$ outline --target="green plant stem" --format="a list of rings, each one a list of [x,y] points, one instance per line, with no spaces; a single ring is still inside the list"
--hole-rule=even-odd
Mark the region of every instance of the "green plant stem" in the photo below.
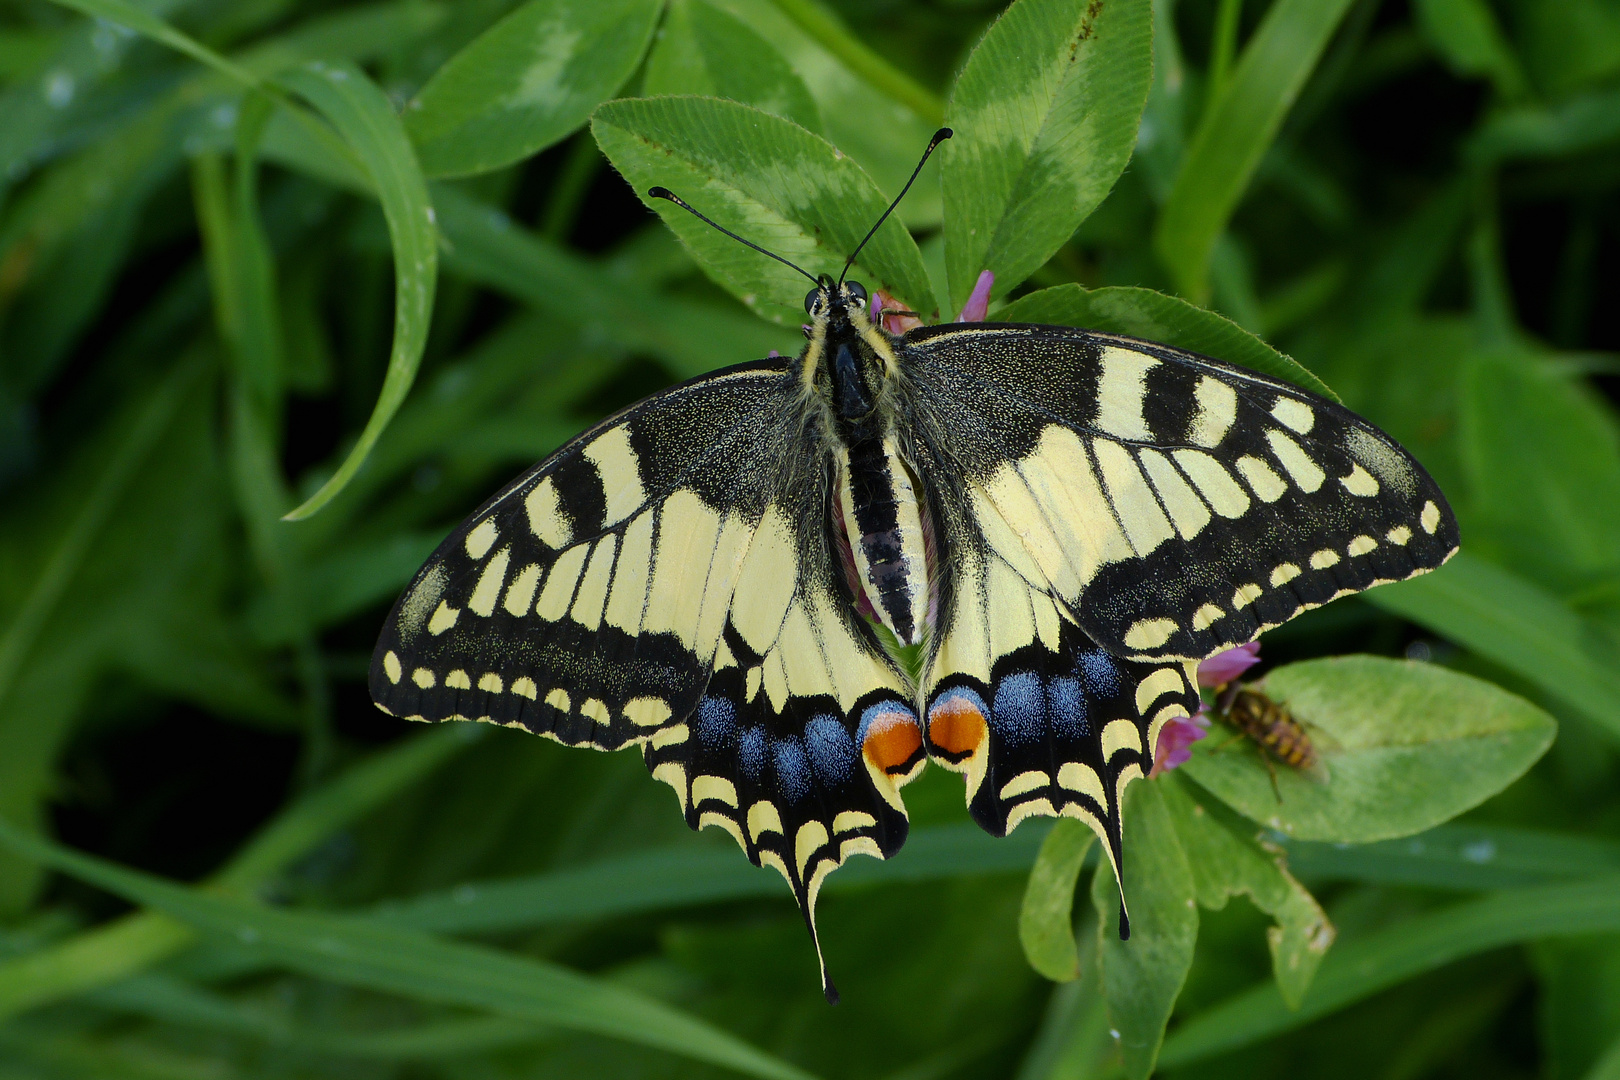
[[[1210,55],[1206,94],[1206,114],[1224,90],[1236,52],[1236,45],[1242,10],[1242,0],[1221,0],[1216,15]]]
[[[943,123],[944,105],[941,99],[898,70],[854,36],[838,18],[814,0],[772,0],[776,7],[818,43],[876,89],[905,105],[930,124]]]

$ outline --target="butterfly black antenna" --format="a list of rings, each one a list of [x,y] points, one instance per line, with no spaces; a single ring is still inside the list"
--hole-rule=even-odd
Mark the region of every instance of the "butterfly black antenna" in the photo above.
[[[695,209],[668,189],[657,185],[648,190],[649,197],[670,201],[720,232],[752,249],[793,269],[819,285],[819,279],[783,257],[771,252],[725,228]]]
[[[838,284],[842,284],[846,275],[860,252],[898,205],[917,178],[930,155],[940,143],[954,135],[950,128],[941,128],[935,133],[923,154],[921,159],[899,194],[879,218],[848,258],[838,280]]]

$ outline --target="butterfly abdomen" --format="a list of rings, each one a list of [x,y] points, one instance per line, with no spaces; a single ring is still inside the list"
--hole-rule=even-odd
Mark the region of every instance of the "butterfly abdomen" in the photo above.
[[[840,504],[856,565],[857,583],[875,608],[880,620],[904,644],[917,644],[926,629],[929,574],[918,494],[910,473],[900,457],[892,439],[874,436],[855,440],[840,452]]]

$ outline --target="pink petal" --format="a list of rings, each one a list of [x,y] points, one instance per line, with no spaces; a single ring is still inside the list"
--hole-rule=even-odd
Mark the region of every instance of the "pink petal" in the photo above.
[[[967,301],[956,322],[976,322],[983,321],[987,314],[990,295],[994,281],[994,275],[990,270],[983,270],[979,276]]]
[[[1204,708],[1200,708],[1193,716],[1171,718],[1160,731],[1154,757],[1155,763],[1149,777],[1156,776],[1185,764],[1191,757],[1191,744],[1206,737],[1209,721]]]
[[[1197,674],[1199,685],[1205,687],[1214,687],[1230,682],[1243,674],[1259,661],[1260,642],[1254,641],[1219,653],[1201,662],[1198,667]]]

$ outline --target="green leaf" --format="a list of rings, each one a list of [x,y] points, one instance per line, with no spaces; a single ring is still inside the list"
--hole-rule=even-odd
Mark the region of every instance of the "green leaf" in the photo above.
[[[1423,626],[1522,677],[1543,692],[1594,722],[1612,737],[1620,739],[1620,672],[1614,647],[1597,624],[1583,618],[1555,596],[1521,576],[1463,551],[1434,573],[1372,590],[1367,596],[1372,603]]]
[[[1500,556],[1494,560],[1533,574],[1537,580],[1561,591],[1575,591],[1620,573],[1620,428],[1613,411],[1580,382],[1538,357],[1515,354],[1473,355],[1462,369],[1457,437],[1472,496],[1469,519],[1471,534],[1488,533],[1481,549]]]
[[[1441,54],[1452,71],[1460,76],[1478,76],[1492,79],[1499,94],[1507,100],[1522,98],[1528,91],[1524,73],[1489,5],[1482,0],[1418,0],[1414,5],[1420,27]]]
[[[532,0],[501,20],[451,58],[421,90],[406,112],[407,131],[417,147],[424,170],[431,176],[459,176],[488,171],[520,160],[565,138],[583,125],[595,107],[612,96],[635,70],[650,40],[661,6],[658,0]]]
[[[479,946],[450,943],[426,935],[346,917],[268,908],[231,897],[190,889],[31,837],[0,821],[0,842],[56,869],[182,921],[209,935],[229,940],[310,976],[428,1001],[486,1009],[508,1016],[624,1039],[772,1080],[805,1080],[807,1074],[698,1019],[646,997],[545,962],[521,958]]]
[[[1130,159],[1152,76],[1151,0],[1015,0],[975,48],[955,84],[945,117],[956,136],[942,148],[946,262],[951,305],[960,310],[983,269],[995,273],[994,295],[1005,295],[1047,261],[1106,196]]]
[[[1334,401],[1339,400],[1332,390],[1303,366],[1223,316],[1174,297],[1148,289],[1129,287],[1110,287],[1089,291],[1078,285],[1062,285],[1030,293],[997,312],[997,320],[1077,326],[1106,333],[1121,334],[1177,347],[1236,364],[1307,389]]]
[[[1350,4],[1350,0],[1275,0],[1249,42],[1222,95],[1207,108],[1154,230],[1154,247],[1184,297],[1201,302],[1207,297],[1209,262],[1216,243],[1299,92]]]
[[[290,805],[259,832],[211,882],[221,887],[245,892],[259,886],[342,828],[410,786],[483,734],[477,728],[458,725],[435,730],[372,756]],[[108,984],[156,964],[195,941],[192,930],[165,915],[145,912],[125,916],[63,940],[44,950],[0,964],[0,1019]]]
[[[683,94],[724,97],[794,121],[811,132],[823,132],[819,109],[805,84],[777,48],[742,21],[703,0],[675,0],[670,5],[656,45],[649,56],[642,90],[649,96]],[[747,63],[738,63],[738,57],[748,57]]]
[[[726,237],[667,201],[650,199],[645,193],[651,186],[664,186],[722,225],[803,268],[808,274],[837,273],[889,203],[862,169],[825,140],[784,119],[744,105],[713,98],[675,97],[611,101],[597,110],[592,129],[606,156],[683,241],[705,271],[750,307],[777,323],[801,323],[808,282],[794,271]],[[902,224],[891,216],[865,246],[858,261],[868,288],[882,287],[918,312],[934,312],[936,305],[920,253]]]
[[[1620,877],[1609,876],[1582,882],[1508,891],[1411,918],[1359,940],[1341,942],[1326,959],[1300,1008],[1289,1009],[1273,983],[1256,986],[1186,1020],[1166,1042],[1159,1062],[1168,1069],[1211,1057],[1297,1028],[1414,977],[1471,956],[1519,942],[1574,935],[1620,932]]]
[[[1184,767],[1195,781],[1250,818],[1296,839],[1365,842],[1409,835],[1448,820],[1506,787],[1543,754],[1556,734],[1555,721],[1533,705],[1493,684],[1434,665],[1366,656],[1351,656],[1295,663],[1270,672],[1258,688],[1291,712],[1316,745],[1322,777],[1286,767],[1276,769],[1276,789],[1253,741],[1230,742],[1216,750],[1203,748],[1221,740],[1204,740]]]
[[[1019,938],[1029,963],[1037,972],[1056,982],[1067,982],[1075,979],[1081,974],[1073,926],[1075,887],[1082,865],[1095,837],[1090,828],[1073,819],[1059,819],[1047,835],[1027,882],[1019,919]]]
[[[1247,895],[1257,908],[1273,917],[1275,925],[1267,929],[1267,940],[1278,990],[1291,1007],[1298,1006],[1335,937],[1335,929],[1313,896],[1290,874],[1276,848],[1263,849],[1253,836],[1254,829],[1239,822],[1220,804],[1187,785],[1180,777],[1166,777],[1163,782],[1165,797],[1189,864],[1199,905],[1212,911],[1224,908],[1230,896]]]
[[[426,343],[437,278],[436,228],[425,182],[410,145],[386,95],[359,68],[351,64],[332,65],[316,62],[282,75],[286,87],[306,98],[328,119],[359,156],[382,206],[388,224],[395,269],[394,334],[386,376],[369,421],[338,470],[310,499],[287,515],[288,520],[300,520],[314,514],[345,486],[363,464],[372,447],[408,394]]]
[[[1123,889],[1129,906],[1130,939],[1122,942],[1117,935],[1120,890],[1106,861],[1100,864],[1092,880],[1091,899],[1098,913],[1098,950],[1110,1024],[1117,1036],[1127,1075],[1134,1080],[1143,1080],[1152,1073],[1170,1014],[1190,967],[1198,930],[1194,880],[1171,814],[1158,784],[1138,781],[1127,789],[1124,844],[1125,857]]]

